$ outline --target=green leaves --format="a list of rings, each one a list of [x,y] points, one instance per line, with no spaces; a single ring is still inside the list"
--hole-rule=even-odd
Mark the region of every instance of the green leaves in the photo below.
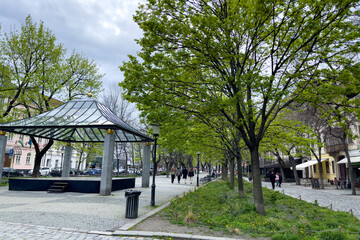
[[[9,33],[5,33],[0,42],[0,75],[2,84],[0,89],[2,94],[2,97],[8,99],[8,103],[0,114],[2,118],[10,116],[16,106],[22,105],[26,115],[28,116],[49,110],[53,107],[50,103],[52,98],[65,101],[81,96],[84,96],[91,91],[95,97],[101,88],[101,84],[100,80],[103,75],[99,74],[96,63],[79,54],[73,52],[68,59],[66,56],[66,50],[62,45],[56,43],[56,38],[50,30],[45,27],[43,21],[38,24],[34,23],[29,15],[25,21],[20,30],[15,30]]]

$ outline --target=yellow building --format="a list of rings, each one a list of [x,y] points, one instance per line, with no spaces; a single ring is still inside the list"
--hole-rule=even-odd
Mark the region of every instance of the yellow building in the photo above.
[[[322,172],[322,176],[325,181],[324,182],[325,184],[327,179],[329,183],[331,181],[336,177],[336,170],[335,159],[329,155],[325,154],[321,156],[321,162],[323,171]],[[319,165],[319,164],[316,158],[312,159],[296,166],[297,171],[298,170],[302,170],[304,171],[303,175],[305,179],[314,178],[320,178]]]
[[[336,170],[335,159],[329,155],[327,154],[321,156],[321,162],[323,171],[322,174],[323,179],[333,180],[336,176]],[[320,178],[319,165],[316,159],[315,158],[316,164],[312,165],[311,168],[313,178]]]

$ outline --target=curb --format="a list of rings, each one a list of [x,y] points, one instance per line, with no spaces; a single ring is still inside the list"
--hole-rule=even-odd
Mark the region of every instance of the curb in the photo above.
[[[157,232],[136,231],[116,231],[111,235],[114,236],[126,236],[147,237],[167,237],[177,239],[186,239],[207,240],[245,240],[242,238],[231,238],[219,237],[203,236],[199,235],[183,234],[177,233]]]

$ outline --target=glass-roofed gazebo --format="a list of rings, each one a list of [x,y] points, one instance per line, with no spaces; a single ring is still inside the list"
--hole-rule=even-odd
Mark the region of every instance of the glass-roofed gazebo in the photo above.
[[[92,99],[79,99],[70,101],[50,111],[40,114],[36,116],[24,119],[3,124],[0,124],[0,130],[21,134],[67,142],[104,142],[107,130],[113,129],[115,137],[115,142],[148,142],[154,140],[130,126],[118,117],[108,108],[102,104]]]
[[[109,108],[93,99],[88,98],[86,99],[80,99],[72,100],[50,111],[28,118],[7,123],[0,124],[0,130],[3,134],[0,137],[0,164],[2,167],[4,159],[6,142],[5,132],[9,132],[53,140],[66,142],[64,164],[62,177],[69,177],[71,160],[72,142],[104,142],[104,146],[100,193],[102,195],[111,195],[112,166],[115,142],[152,142],[153,139],[130,126],[112,112]]]

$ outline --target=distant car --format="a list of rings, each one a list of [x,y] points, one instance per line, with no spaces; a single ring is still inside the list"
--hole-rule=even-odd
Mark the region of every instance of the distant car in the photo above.
[[[77,170],[76,168],[71,168],[70,173],[70,175],[85,175],[85,172],[81,170]]]
[[[48,167],[41,167],[39,171],[41,176],[49,176],[51,171],[52,170]]]
[[[15,169],[7,167],[6,167],[2,169],[2,176],[5,177],[23,177],[23,173],[22,173],[19,171]]]
[[[61,177],[62,173],[62,169],[60,168],[55,168],[51,170],[50,175],[54,177]]]
[[[93,169],[89,169],[86,171],[86,175],[97,175],[101,174],[101,169],[95,168],[91,168]]]
[[[119,172],[120,173],[125,173],[125,169],[120,169],[122,168],[118,169],[114,169],[113,172],[115,173]]]
[[[129,168],[128,171],[129,174],[135,174],[140,175],[141,174],[140,171],[133,168]]]

